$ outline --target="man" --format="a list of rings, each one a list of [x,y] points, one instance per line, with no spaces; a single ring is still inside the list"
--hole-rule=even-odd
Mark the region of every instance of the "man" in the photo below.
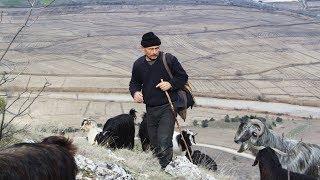
[[[188,79],[188,76],[175,56],[168,53],[166,55],[166,59],[173,76],[172,80],[165,68],[162,60],[163,54],[160,50],[161,40],[152,32],[148,32],[142,36],[141,46],[144,55],[136,60],[133,66],[131,79],[129,89],[135,102],[140,103],[145,103],[146,105],[148,133],[155,155],[158,157],[162,170],[169,164],[172,159],[172,139],[175,122],[175,118],[172,112],[171,107],[165,93],[167,90],[171,98],[172,102],[176,102],[178,98],[177,90],[182,88]]]

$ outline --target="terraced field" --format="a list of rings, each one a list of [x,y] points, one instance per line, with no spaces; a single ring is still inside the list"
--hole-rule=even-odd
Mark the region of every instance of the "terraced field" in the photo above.
[[[268,11],[230,6],[208,5],[209,6],[198,5],[192,6],[182,5],[142,6],[94,6],[72,7],[53,7],[43,12],[39,9],[34,12],[33,20],[41,15],[31,27],[25,29],[15,42],[11,50],[6,57],[2,69],[9,71],[11,67],[17,73],[29,63],[28,69],[21,78],[9,86],[21,87],[29,76],[33,77],[29,86],[41,87],[44,75],[50,80],[55,91],[70,91],[127,92],[132,64],[141,54],[139,47],[141,35],[146,32],[153,31],[159,35],[162,41],[162,49],[177,56],[189,74],[197,96],[204,96],[273,101],[319,106],[320,90],[320,52],[320,25],[318,20],[304,16],[282,11]],[[26,9],[16,9],[4,9],[3,19],[0,25],[1,38],[0,47],[2,52],[26,17]]]

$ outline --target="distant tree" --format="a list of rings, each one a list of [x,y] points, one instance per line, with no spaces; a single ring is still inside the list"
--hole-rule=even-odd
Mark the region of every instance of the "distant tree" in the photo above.
[[[229,114],[228,116],[227,114],[224,118],[225,123],[226,122],[230,122]]]
[[[193,126],[197,127],[199,124],[197,120],[194,120],[193,122]]]
[[[207,120],[202,120],[201,123],[201,127],[204,128],[209,126],[209,120],[205,119]]]
[[[280,123],[284,120],[280,117],[277,117],[276,120],[276,122]]]

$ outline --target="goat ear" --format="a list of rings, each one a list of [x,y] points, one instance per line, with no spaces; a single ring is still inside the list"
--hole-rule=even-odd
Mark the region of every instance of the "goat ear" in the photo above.
[[[194,135],[192,138],[194,144],[196,144]]]

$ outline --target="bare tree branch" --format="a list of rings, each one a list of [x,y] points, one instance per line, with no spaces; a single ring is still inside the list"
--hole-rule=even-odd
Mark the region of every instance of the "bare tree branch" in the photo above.
[[[6,110],[6,114],[7,113],[11,115],[16,115],[18,113],[15,113],[9,110]],[[24,113],[26,114],[22,114],[19,116],[24,116],[30,114],[28,113]]]
[[[44,90],[46,87],[51,85],[48,81],[47,79],[40,91],[37,94],[30,102],[28,101],[32,98],[31,97],[32,92],[29,93],[29,95],[19,108],[18,113],[16,113],[7,123],[3,123],[5,122],[5,116],[6,112],[13,113],[9,111],[9,108],[19,100],[23,94],[25,94],[28,90],[29,85],[30,81],[30,77],[27,84],[27,85],[25,89],[22,93],[19,93],[18,97],[8,106],[4,102],[4,106],[1,113],[2,115],[0,130],[0,140],[5,136],[12,134],[12,135],[20,131],[20,130],[16,131],[12,131],[12,127],[8,127],[16,117],[21,116],[26,111],[27,111]],[[13,43],[25,27],[28,27],[32,25],[39,17],[42,11],[53,3],[56,0],[53,0],[48,4],[44,6],[44,8],[35,19],[32,23],[29,23],[31,16],[33,13],[34,7],[37,1],[38,0],[27,0],[30,6],[27,16],[23,24],[22,25],[15,34],[9,43],[7,47],[0,58],[0,63],[4,58],[6,54],[7,54]],[[5,71],[1,73],[0,86],[8,82],[12,82],[27,69],[26,65],[25,69],[13,77]],[[0,23],[2,22],[3,16],[3,11],[1,11],[0,18]],[[14,70],[12,69],[4,63],[1,64],[5,65],[11,70],[11,74]],[[6,129],[6,133],[4,135],[4,129]]]
[[[17,98],[6,108],[6,111],[9,110],[10,107],[21,98],[21,94],[22,95],[28,91],[28,87],[30,82],[31,77],[29,77],[25,90],[21,93],[19,93]]]
[[[36,2],[36,0],[33,1],[29,0],[28,0],[30,7],[30,9],[27,17],[24,23],[21,27],[17,32],[13,38],[10,42],[7,48],[3,54],[0,59],[0,63],[2,61],[5,55],[6,55],[14,41],[15,41],[16,38],[25,27],[30,27],[30,25],[34,23],[35,21],[29,25],[28,24],[29,21],[33,11],[34,5]],[[55,0],[52,0],[51,2],[43,7],[44,9],[51,5]],[[1,13],[1,19],[0,23],[2,21],[2,17],[3,11]],[[39,15],[37,18],[34,19],[37,20],[39,18],[40,14]],[[41,13],[43,10],[40,12]]]
[[[28,97],[26,99],[22,104],[21,106],[20,104],[20,107],[18,111],[18,114],[21,114],[19,116],[23,115],[20,113],[22,108],[23,108],[26,103],[30,100],[32,92],[30,92]]]
[[[17,32],[13,38],[10,42],[7,48],[3,54],[0,59],[0,63],[2,61],[5,55],[6,55],[10,48],[13,43],[22,30],[25,28],[28,22],[33,11],[33,6],[31,6],[27,17],[25,22]]]
[[[56,1],[54,0],[53,0],[48,4],[43,7],[46,8],[52,4],[52,3]]]
[[[9,70],[10,68],[10,72],[11,71],[15,70],[8,65],[2,62],[1,61],[1,66],[4,66],[8,68]]]
[[[15,77],[9,78],[10,77],[12,73],[11,73],[12,71],[8,73],[6,71],[4,77],[1,78],[0,82],[0,86],[6,83],[14,81],[14,80],[27,70],[27,66],[25,66],[24,69],[14,76]],[[29,61],[28,64],[30,63]],[[6,75],[8,76],[5,76]]]
[[[27,66],[24,66],[26,67],[12,78],[9,78],[11,74],[10,72],[8,78],[7,82],[12,82],[13,81],[19,76],[27,70]]]
[[[55,0],[51,0],[53,1],[50,1],[50,3],[44,6],[42,10],[37,14],[39,15],[35,17],[33,21],[32,23],[31,21],[31,23],[27,25],[29,27],[38,20],[42,12],[49,6],[54,2],[55,2]]]
[[[5,82],[6,84],[6,78],[7,72],[4,71],[2,75],[1,73],[2,76],[0,80],[0,86],[4,84]]]
[[[14,104],[16,103],[14,102],[16,102],[22,97],[20,96],[27,92],[27,90],[24,90],[21,94],[20,92],[18,96],[6,109],[7,112],[9,108]]]
[[[12,117],[3,127],[4,128],[5,128],[17,117],[22,115],[20,114],[23,114],[28,108],[29,110],[29,108],[40,95],[44,90],[46,87],[50,86],[50,83],[47,81],[43,86],[42,88],[32,100],[22,111],[21,108],[22,110],[22,105],[20,108],[17,114]],[[30,95],[28,98],[30,99]]]
[[[33,0],[35,1],[28,0],[30,6],[33,7],[36,1],[37,0]]]

